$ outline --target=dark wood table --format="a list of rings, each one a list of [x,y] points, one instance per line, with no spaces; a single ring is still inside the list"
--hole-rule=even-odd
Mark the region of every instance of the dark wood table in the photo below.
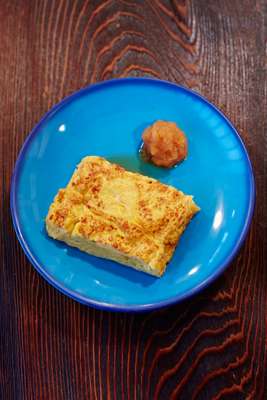
[[[121,399],[137,400],[152,399],[204,399],[267,399],[266,331],[267,281],[266,261],[267,195],[267,90],[266,69],[267,0],[208,0],[176,1],[154,0],[95,1],[55,0],[0,0],[0,186],[1,190],[0,211],[1,234],[0,249],[1,264],[0,275],[0,400],[24,400]],[[228,269],[211,287],[189,301],[160,311],[136,315],[102,312],[81,305],[66,297],[45,282],[28,262],[16,238],[12,225],[9,208],[9,194],[11,175],[18,152],[30,130],[50,107],[75,90],[93,82],[121,76],[151,76],[177,82],[201,93],[223,110],[238,129],[247,147],[254,167],[257,189],[257,203],[252,226],[242,250]]]

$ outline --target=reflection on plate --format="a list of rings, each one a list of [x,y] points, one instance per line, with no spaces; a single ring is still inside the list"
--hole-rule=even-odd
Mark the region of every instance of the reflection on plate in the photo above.
[[[129,78],[103,82],[81,90],[64,100],[45,115],[27,139],[19,155],[13,175],[11,191],[11,210],[16,233],[27,256],[36,269],[54,286],[71,297],[83,303],[101,308],[137,311],[162,307],[184,299],[196,293],[213,281],[225,268],[235,255],[246,235],[252,216],[255,198],[253,173],[245,147],[233,126],[215,107],[196,93],[172,83],[150,79]],[[86,155],[100,155],[127,168],[153,177],[193,195],[202,210],[194,219],[184,234],[168,267],[165,275],[160,280],[107,260],[98,259],[50,239],[44,230],[44,220],[50,203],[59,188],[65,186],[76,164]],[[138,155],[142,130],[158,119],[173,121],[186,133],[189,145],[189,154],[186,160],[176,168],[165,170],[144,162]]]

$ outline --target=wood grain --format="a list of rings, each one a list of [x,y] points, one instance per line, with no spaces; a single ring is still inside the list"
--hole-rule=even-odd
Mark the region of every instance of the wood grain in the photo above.
[[[267,154],[266,131],[267,90],[266,69],[267,6],[265,0],[172,0],[74,1],[60,0],[0,0],[0,185],[1,189],[0,212],[0,256],[2,262],[0,272],[0,400],[59,399],[123,399],[136,400],[159,399],[203,400],[210,399],[264,399],[267,395],[266,357],[267,301],[266,241],[267,219]],[[114,314],[87,308],[63,296],[47,284],[28,263],[17,241],[12,227],[9,209],[9,193],[11,174],[18,152],[28,133],[44,113],[54,104],[75,90],[96,81],[123,76],[152,76],[177,82],[198,91],[220,107],[237,127],[249,151],[255,172],[257,191],[257,203],[252,226],[242,250],[224,275],[209,289],[191,300],[164,310],[138,315]]]

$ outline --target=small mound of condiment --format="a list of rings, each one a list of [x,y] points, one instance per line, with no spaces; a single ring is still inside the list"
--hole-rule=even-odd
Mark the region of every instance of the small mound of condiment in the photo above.
[[[182,161],[186,158],[188,148],[186,135],[177,127],[175,122],[161,121],[159,120],[144,130],[142,137],[144,143],[143,150],[145,157],[151,162],[158,166],[169,168]]]

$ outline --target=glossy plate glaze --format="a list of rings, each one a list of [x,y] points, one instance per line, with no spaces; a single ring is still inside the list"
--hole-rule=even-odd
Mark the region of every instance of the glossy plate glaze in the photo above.
[[[203,289],[221,273],[236,253],[246,235],[252,216],[255,198],[253,173],[245,147],[233,126],[217,109],[206,100],[192,91],[168,82],[137,78],[129,78],[103,82],[81,90],[64,100],[45,115],[27,139],[19,155],[13,175],[11,191],[11,210],[16,233],[27,256],[36,269],[54,286],[71,297],[83,303],[97,307],[116,310],[137,311],[162,307],[186,298]],[[184,234],[164,276],[159,279],[109,261],[90,256],[51,239],[46,234],[44,220],[50,204],[58,189],[66,185],[77,163],[86,155],[100,155],[129,169],[153,177],[193,195],[201,211],[193,220]],[[162,169],[141,161],[138,152],[143,129],[158,119],[175,121],[187,135],[189,143],[189,156],[181,165],[169,170]]]

